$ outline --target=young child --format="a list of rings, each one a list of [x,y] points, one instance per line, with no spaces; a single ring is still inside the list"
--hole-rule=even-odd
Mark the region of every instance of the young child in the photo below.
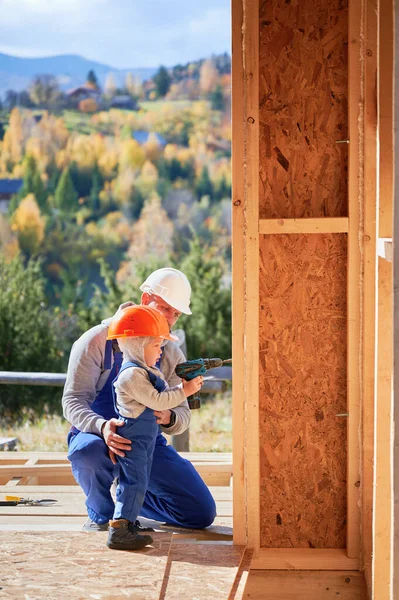
[[[119,434],[132,441],[131,451],[125,452],[125,457],[118,457],[119,469],[119,482],[117,488],[114,516],[109,525],[108,547],[113,549],[136,550],[152,543],[151,535],[142,535],[135,524],[143,504],[149,480],[155,444],[159,429],[153,410],[171,409],[175,408],[200,389],[203,380],[201,376],[170,389],[156,365],[162,355],[162,345],[165,340],[177,341],[176,337],[170,334],[166,318],[156,309],[141,305],[126,307],[110,324],[107,339],[117,339],[119,347],[123,354],[123,362],[117,377],[113,382],[115,409],[125,424],[117,429]]]

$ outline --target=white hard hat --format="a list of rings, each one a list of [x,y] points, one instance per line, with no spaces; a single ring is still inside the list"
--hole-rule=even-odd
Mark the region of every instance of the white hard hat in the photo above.
[[[188,315],[192,314],[190,308],[191,286],[186,276],[179,270],[172,268],[161,268],[151,273],[140,287],[141,292],[151,293],[160,297],[166,302],[178,311]]]

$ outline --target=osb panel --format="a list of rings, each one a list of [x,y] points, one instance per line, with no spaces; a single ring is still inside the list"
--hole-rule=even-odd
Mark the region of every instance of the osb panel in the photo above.
[[[172,541],[160,597],[163,600],[180,600],[184,599],[207,600],[225,600],[230,597],[230,591],[234,584],[245,548],[241,546],[237,546],[205,544],[178,544]]]
[[[345,548],[346,522],[346,419],[343,415],[346,411],[346,263],[347,255],[346,234],[260,236],[260,459],[261,547],[294,547]]]
[[[122,599],[141,600],[159,600],[170,544],[171,534],[163,533],[153,533],[154,544],[138,552],[125,552],[109,550],[106,546],[107,533],[61,532],[8,532],[0,534],[0,599],[7,598],[37,600],[63,600],[71,597],[75,600],[86,600],[90,598],[101,600],[118,600]]]
[[[279,0],[263,0],[260,6],[260,70],[259,74],[260,130],[260,218],[338,217],[347,215],[347,144],[335,142],[348,139],[348,122],[347,41],[348,19],[347,0],[292,0],[283,2]]]

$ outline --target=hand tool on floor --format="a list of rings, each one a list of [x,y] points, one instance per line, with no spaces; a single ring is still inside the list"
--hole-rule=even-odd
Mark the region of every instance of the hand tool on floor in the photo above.
[[[57,503],[58,501],[54,499],[32,499],[6,495],[4,500],[0,500],[0,506],[16,506],[20,505],[31,506],[48,506]]]
[[[197,359],[178,364],[175,369],[176,374],[182,379],[189,381],[200,375],[204,375],[210,369],[220,367],[224,365],[232,363],[232,359],[223,360],[219,358],[200,358]],[[200,395],[191,395],[188,399],[189,408],[192,410],[200,408]]]

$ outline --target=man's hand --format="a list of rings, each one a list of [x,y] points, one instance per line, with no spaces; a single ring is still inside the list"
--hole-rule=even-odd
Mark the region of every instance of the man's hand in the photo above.
[[[114,417],[103,424],[101,432],[105,442],[109,449],[109,455],[113,464],[116,464],[116,460],[115,455],[123,457],[126,455],[123,453],[131,449],[131,441],[121,436],[116,433],[117,427],[124,425],[124,420],[119,420]]]
[[[171,411],[169,410],[164,410],[162,411],[154,411],[154,415],[155,415],[157,419],[156,420],[157,424],[162,425],[168,425],[170,424],[171,416]]]

